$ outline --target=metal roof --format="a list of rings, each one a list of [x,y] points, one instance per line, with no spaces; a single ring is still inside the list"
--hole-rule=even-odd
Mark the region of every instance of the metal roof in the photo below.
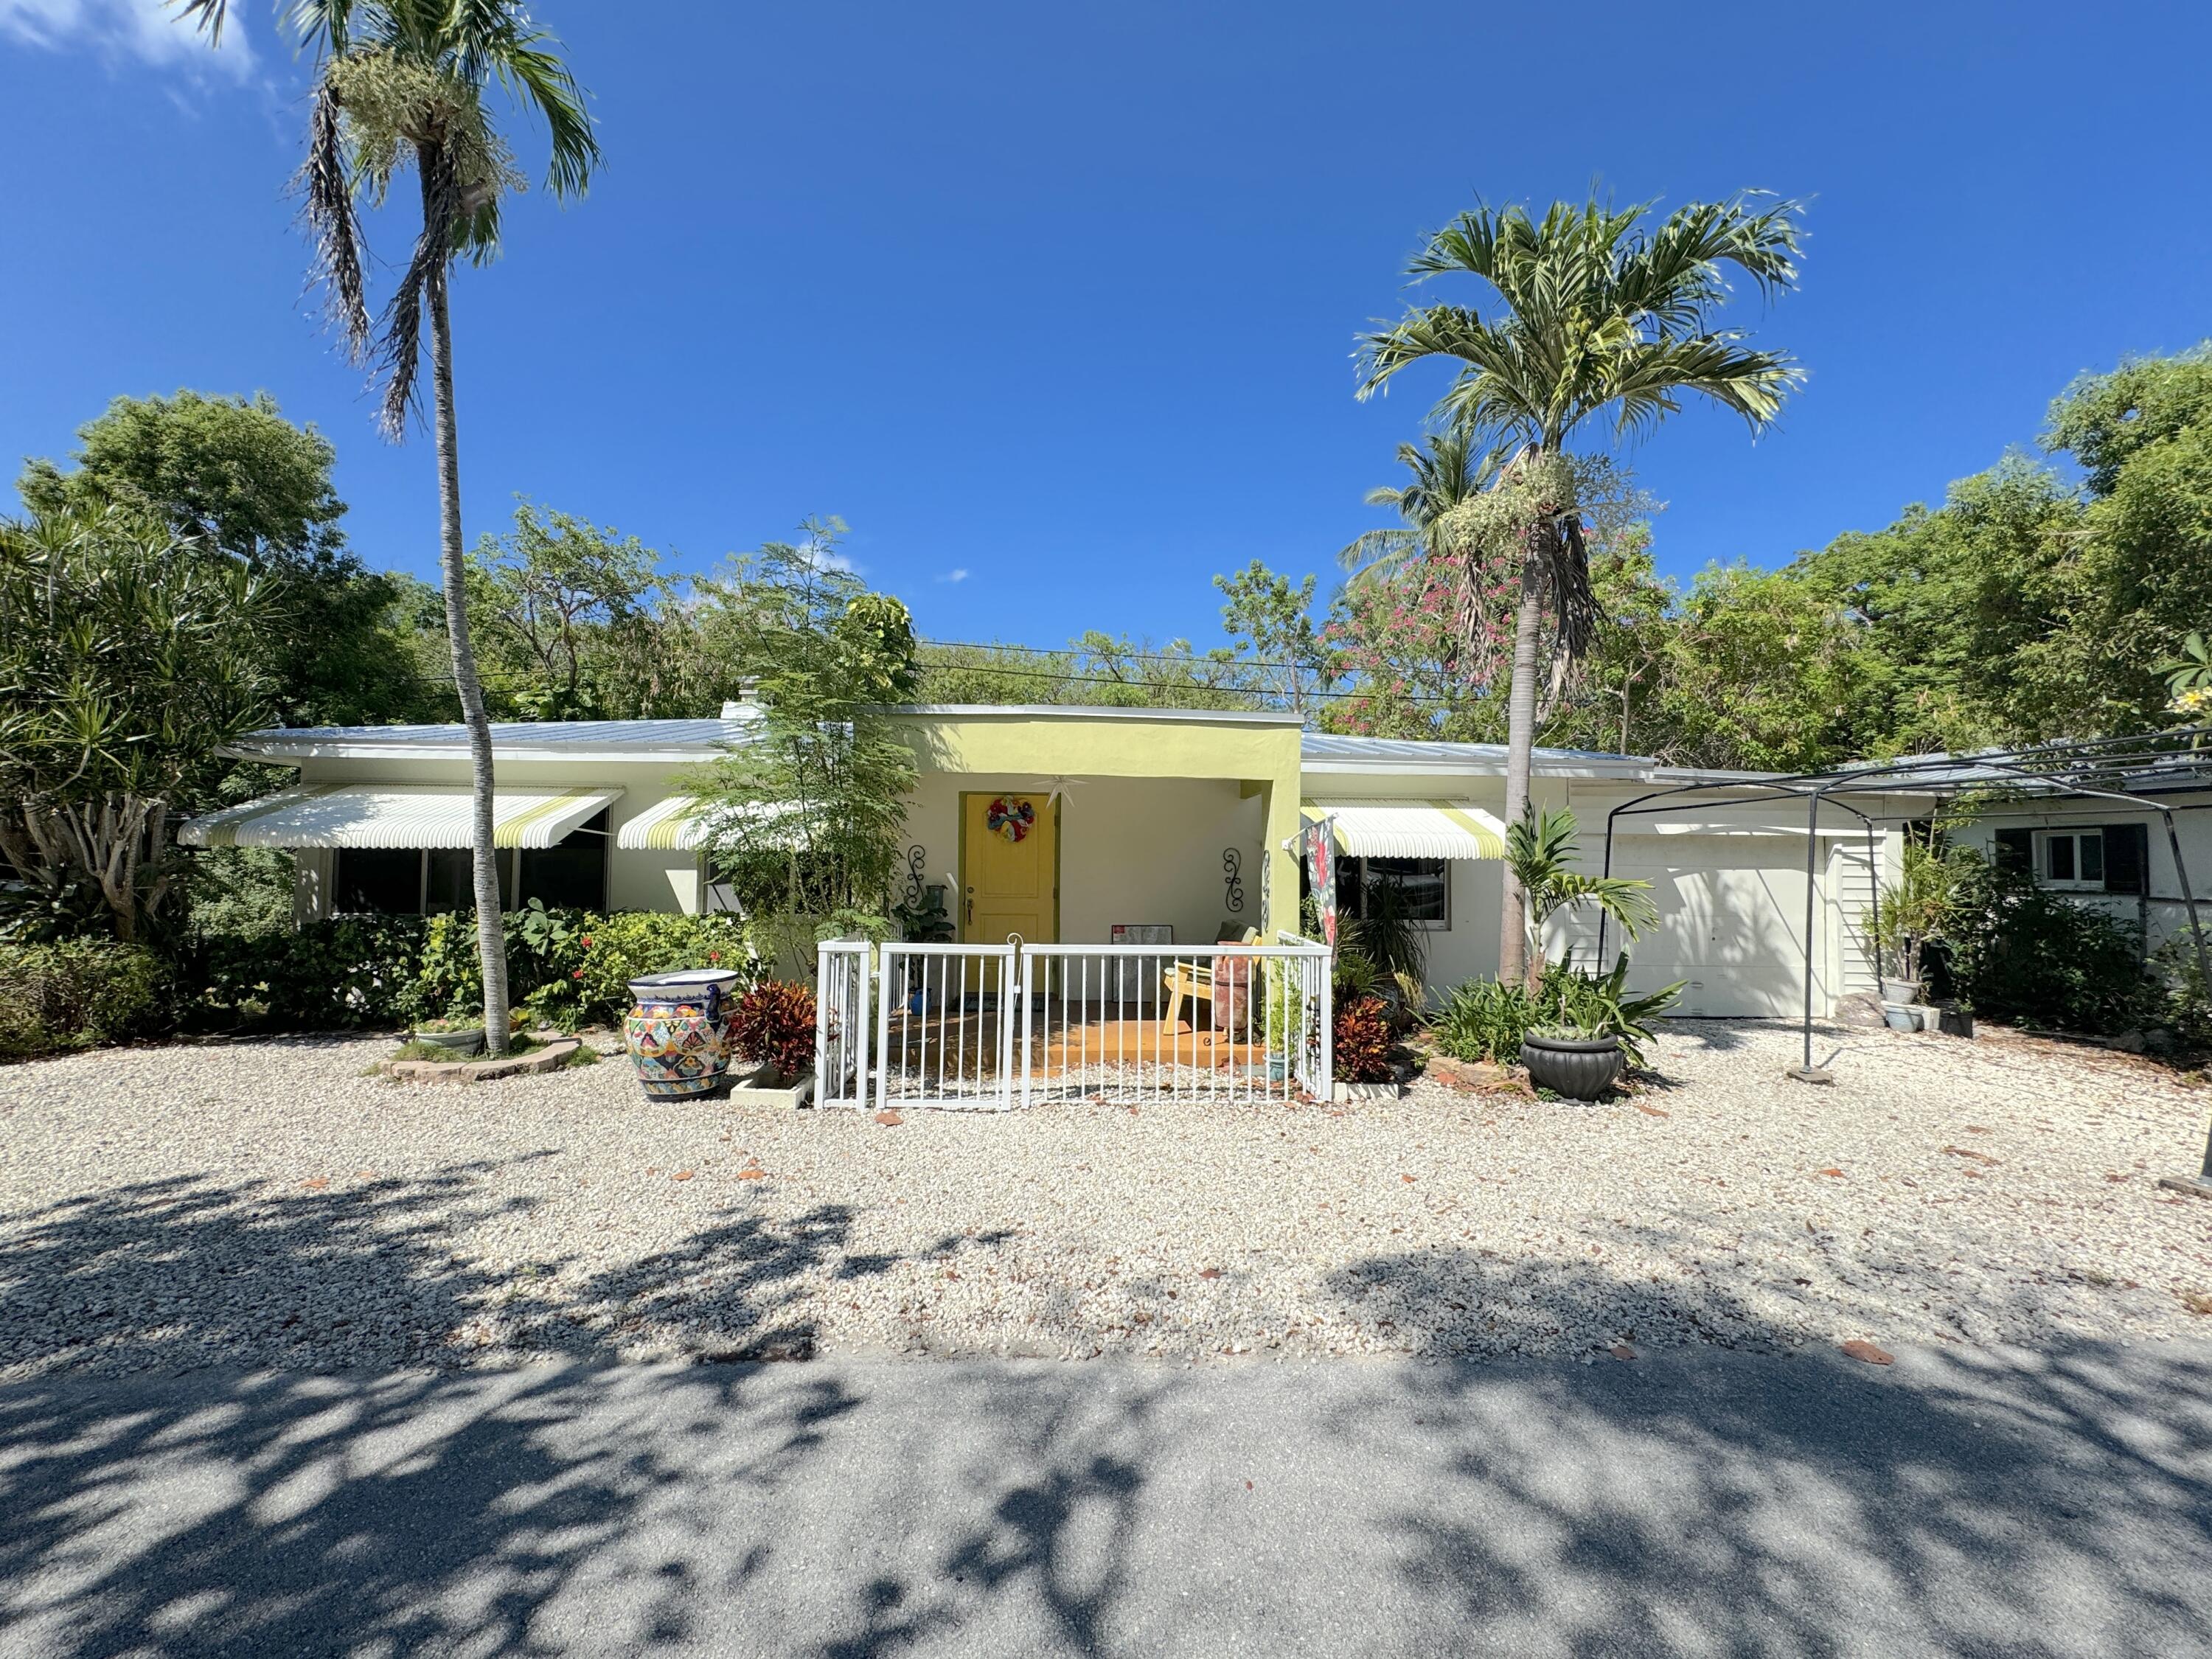
[[[495,757],[506,759],[580,759],[599,761],[698,760],[748,739],[752,720],[698,719],[603,721],[493,722],[491,731]],[[466,758],[469,752],[467,727],[458,724],[272,728],[249,734],[226,748],[225,753],[239,758],[289,760],[312,758]]]

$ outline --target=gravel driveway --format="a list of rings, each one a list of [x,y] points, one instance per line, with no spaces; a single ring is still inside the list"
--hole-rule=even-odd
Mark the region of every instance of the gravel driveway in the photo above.
[[[1832,1033],[1833,1089],[1785,1083],[1795,1034],[1761,1025],[1680,1022],[1655,1055],[1664,1084],[1603,1107],[1455,1093],[1424,1083],[1402,1102],[1347,1107],[1060,1104],[1003,1116],[910,1112],[894,1127],[864,1115],[644,1103],[623,1062],[470,1088],[399,1085],[363,1074],[389,1040],[331,1039],[109,1051],[0,1070],[0,1375],[183,1369],[218,1362],[318,1369],[507,1364],[555,1352],[642,1358],[870,1353],[1086,1355],[1566,1354],[1705,1341],[1761,1351],[1845,1339],[1980,1344],[2205,1334],[2186,1298],[2212,1291],[2212,1204],[2160,1191],[2157,1175],[2196,1169],[2212,1100],[2142,1061],[2019,1039]]]

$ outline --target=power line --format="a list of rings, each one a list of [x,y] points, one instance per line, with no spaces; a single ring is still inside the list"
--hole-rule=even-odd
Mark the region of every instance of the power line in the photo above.
[[[1045,671],[990,665],[941,665],[938,672],[947,672],[968,665],[972,672],[1059,684],[1112,686],[1129,690],[1181,690],[1171,682],[1156,682],[1054,673]],[[1382,698],[1411,703],[1452,705],[1458,700],[1443,695],[1413,693],[1384,694],[1372,690],[1311,690],[1303,694],[1308,697],[1333,699]],[[1190,682],[1188,688],[1193,691],[1250,696],[1262,695],[1248,688]],[[933,665],[924,664],[922,668],[927,672]]]

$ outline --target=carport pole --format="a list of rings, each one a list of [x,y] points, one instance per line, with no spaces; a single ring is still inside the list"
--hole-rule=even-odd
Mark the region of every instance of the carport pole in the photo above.
[[[2208,956],[2196,898],[2182,854],[2172,809],[2160,805],[2179,885],[2189,919],[2200,976],[2200,987],[2209,994],[2212,994],[2212,964],[2208,964]],[[2209,1129],[2205,1151],[2197,1176],[2163,1176],[2160,1186],[2212,1198],[2212,1129]]]
[[[1808,798],[1806,858],[1807,890],[1805,912],[1802,1038],[1802,1055],[1800,1067],[1791,1069],[1787,1075],[1802,1082],[1826,1084],[1832,1081],[1832,1074],[1813,1065],[1814,980],[1813,943],[1816,915],[1818,823],[1825,786],[1817,784]]]

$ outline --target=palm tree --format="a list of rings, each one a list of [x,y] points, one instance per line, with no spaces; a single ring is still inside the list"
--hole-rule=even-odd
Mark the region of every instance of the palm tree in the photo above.
[[[1648,432],[1693,393],[1741,415],[1756,433],[1770,422],[1802,375],[1787,356],[1747,347],[1742,331],[1712,326],[1708,318],[1728,298],[1727,267],[1743,272],[1769,297],[1795,285],[1799,206],[1745,194],[1718,203],[1691,203],[1647,230],[1648,204],[1617,211],[1599,203],[1555,203],[1538,222],[1520,206],[1468,211],[1435,235],[1407,270],[1416,280],[1456,273],[1483,279],[1499,301],[1492,314],[1455,304],[1413,310],[1394,327],[1364,337],[1362,399],[1381,392],[1401,368],[1434,356],[1462,365],[1435,411],[1438,421],[1466,428],[1474,442],[1514,450],[1501,480],[1546,458],[1564,461],[1567,440],[1592,416],[1611,412],[1617,437]],[[1583,653],[1596,622],[1578,513],[1571,507],[1535,512],[1519,536],[1520,576],[1515,621],[1505,813],[1509,825],[1525,815],[1534,733],[1538,642],[1548,599],[1562,665]],[[1525,895],[1508,870],[1500,937],[1500,978],[1525,975]]]
[[[1339,566],[1356,574],[1385,571],[1410,561],[1446,550],[1437,532],[1446,514],[1486,489],[1495,476],[1501,459],[1494,453],[1479,449],[1474,435],[1462,426],[1425,435],[1420,444],[1401,443],[1395,457],[1412,476],[1405,485],[1375,487],[1363,497],[1367,505],[1395,508],[1402,523],[1364,532],[1338,553]]]
[[[444,597],[455,685],[469,733],[473,776],[473,878],[488,1042],[495,1054],[507,1051],[509,1020],[493,821],[493,763],[489,726],[471,640],[465,600],[448,289],[449,270],[458,257],[482,265],[498,253],[501,198],[524,182],[484,104],[491,83],[544,120],[551,140],[547,186],[562,200],[584,193],[600,154],[583,94],[550,34],[533,25],[519,0],[293,0],[281,9],[317,63],[307,159],[296,180],[314,244],[314,269],[355,361],[373,356],[384,384],[380,421],[387,437],[399,441],[418,405],[422,321],[428,317]],[[355,209],[357,197],[380,206],[398,176],[411,164],[418,179],[422,218],[412,255],[380,319],[371,324],[363,276],[367,243]],[[182,13],[219,38],[228,0],[184,0]]]
[[[1527,897],[1522,922],[1528,960],[1522,981],[1532,994],[1541,981],[1543,965],[1542,930],[1555,913],[1591,904],[1611,917],[1631,941],[1657,923],[1658,915],[1649,882],[1632,878],[1592,875],[1577,869],[1577,823],[1572,811],[1565,808],[1538,812],[1531,806],[1507,826],[1506,866]]]

